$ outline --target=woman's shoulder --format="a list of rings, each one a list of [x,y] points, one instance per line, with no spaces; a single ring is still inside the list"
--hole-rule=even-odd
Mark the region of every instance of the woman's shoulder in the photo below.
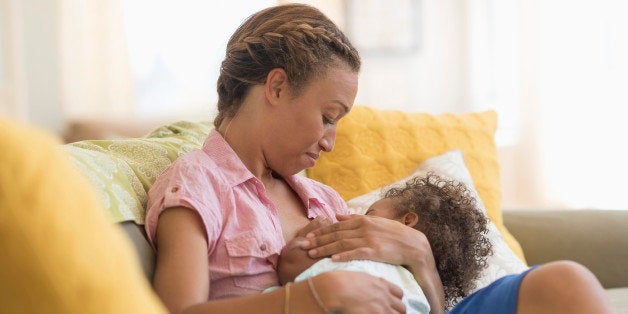
[[[202,183],[212,182],[216,184],[216,180],[220,181],[221,174],[215,162],[200,150],[194,150],[178,158],[164,171],[159,175],[151,188],[148,196],[161,190],[172,189],[172,185],[182,185],[188,188],[206,184]]]
[[[199,170],[204,169],[212,169],[216,168],[216,162],[201,149],[197,149],[191,151],[184,155],[178,158],[172,163],[171,167],[175,167],[179,168]]]

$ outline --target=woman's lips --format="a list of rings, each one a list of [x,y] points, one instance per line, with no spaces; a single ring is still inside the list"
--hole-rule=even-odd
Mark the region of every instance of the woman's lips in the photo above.
[[[305,154],[310,158],[310,163],[311,163],[310,167],[314,166],[316,162],[316,161],[319,157],[319,154],[313,153],[309,153],[309,152]]]

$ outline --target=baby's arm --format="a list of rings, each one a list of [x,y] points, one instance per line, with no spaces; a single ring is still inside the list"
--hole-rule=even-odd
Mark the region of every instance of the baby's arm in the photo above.
[[[287,244],[282,250],[280,256],[277,270],[279,278],[280,284],[284,285],[289,282],[293,282],[297,276],[322,258],[312,259],[314,258],[309,257],[306,250],[301,249],[299,244],[301,240],[305,240],[305,237],[296,237]]]
[[[298,232],[296,237],[287,243],[285,247],[281,251],[277,269],[279,280],[281,285],[294,281],[297,276],[322,258],[313,258],[309,257],[308,252],[300,247],[300,242],[305,240],[305,234],[320,227],[332,224],[331,219],[320,216],[314,219],[305,227]]]

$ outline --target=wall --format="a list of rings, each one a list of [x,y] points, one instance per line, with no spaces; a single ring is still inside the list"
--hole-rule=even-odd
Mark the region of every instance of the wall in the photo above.
[[[27,121],[28,119],[24,104],[26,95],[23,69],[22,40],[22,23],[20,7],[18,0],[8,0],[6,1],[0,1],[0,114],[21,121]]]
[[[59,14],[55,14],[59,9],[59,1],[17,0],[2,1],[3,11],[7,16],[3,16],[4,44],[2,48],[6,63],[4,68],[7,91],[3,94],[2,112],[8,116],[14,119],[32,123],[56,133],[60,133],[64,127],[64,119],[61,106],[61,98],[59,60],[57,41],[57,31]]]
[[[363,54],[364,65],[360,78],[360,85],[356,102],[380,108],[391,108],[411,111],[434,112],[467,111],[468,97],[467,86],[468,70],[465,63],[467,53],[464,35],[464,28],[466,24],[464,3],[456,0],[448,0],[432,1],[424,0],[419,2],[417,17],[419,19],[418,48],[414,53],[387,56]]]
[[[22,0],[23,27],[24,33],[23,47],[24,55],[24,66],[26,90],[29,91],[26,104],[29,120],[54,132],[58,133],[62,131],[65,124],[61,102],[61,81],[59,49],[57,40],[60,14],[53,14],[60,11],[60,5],[59,1]]]
[[[418,0],[419,8],[417,14],[420,24],[417,36],[419,41],[418,49],[412,53],[388,56],[363,54],[364,66],[361,75],[357,102],[377,107],[384,107],[414,111],[442,112],[466,110],[467,97],[467,69],[465,65],[466,50],[464,37],[465,13],[462,2],[454,0],[442,0],[438,1]],[[58,33],[61,15],[62,0],[48,1],[26,0],[16,2],[20,7],[23,32],[22,43],[25,83],[27,93],[25,109],[28,120],[57,133],[63,129],[65,122],[63,113]],[[333,0],[321,6],[338,6]],[[208,89],[214,85],[208,84]]]

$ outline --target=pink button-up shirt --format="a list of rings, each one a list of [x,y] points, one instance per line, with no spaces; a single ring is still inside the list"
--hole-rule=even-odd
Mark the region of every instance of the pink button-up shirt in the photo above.
[[[213,130],[207,138],[201,150],[195,150],[176,160],[156,181],[149,192],[149,199],[145,226],[151,245],[156,246],[156,230],[159,216],[165,208],[180,206],[190,208],[198,213],[204,225],[208,242],[210,285],[209,299],[215,299],[259,293],[266,288],[279,284],[276,268],[279,254],[285,243],[277,210],[266,194],[264,185],[245,166],[233,150],[219,133]],[[319,215],[329,217],[335,221],[335,213],[348,213],[346,204],[334,190],[327,186],[302,176],[297,175],[284,178],[301,200],[307,210],[307,217],[311,219]]]

